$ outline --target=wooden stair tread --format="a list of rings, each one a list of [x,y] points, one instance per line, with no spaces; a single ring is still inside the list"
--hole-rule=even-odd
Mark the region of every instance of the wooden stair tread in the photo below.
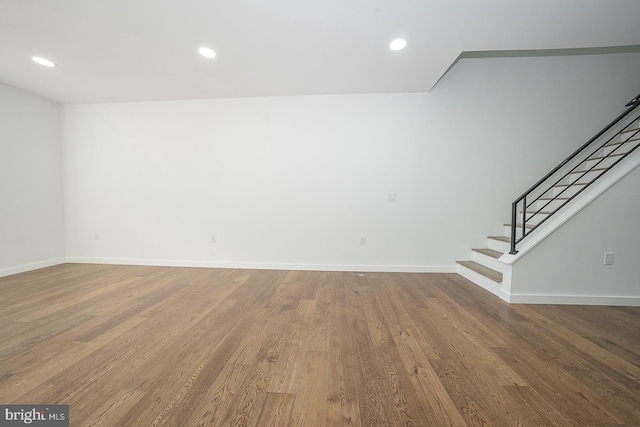
[[[543,211],[531,210],[527,210],[526,213],[531,213],[543,215],[547,215],[552,213],[554,211]],[[522,213],[521,211],[520,214]]]
[[[626,135],[631,134],[638,133],[640,129],[636,128],[632,129],[628,129],[621,132],[620,131],[620,135]]]
[[[587,171],[573,171],[569,173],[572,174],[577,174],[581,173],[583,174],[591,172],[594,172],[605,171],[609,168],[595,168]]]
[[[476,262],[472,261],[457,261],[457,263],[498,283],[501,283],[503,279],[503,274],[494,270],[484,266]]]
[[[510,243],[510,238],[505,236],[488,236],[489,239],[498,240],[503,242]]]
[[[526,228],[528,228],[529,229],[534,227],[534,225],[530,224],[526,224]],[[516,226],[516,228],[522,228],[522,224],[521,223],[517,223]],[[511,227],[511,224],[502,224],[507,227]]]
[[[610,147],[618,145],[640,141],[640,137],[637,136],[637,137],[632,138],[623,142],[618,142],[605,144],[603,147]]]
[[[632,141],[636,141],[640,139],[640,135],[638,133],[638,129],[634,129],[636,130],[631,130],[627,132],[622,132],[621,137],[625,138],[630,135],[628,135],[629,134],[634,133],[635,135],[625,141],[626,142]],[[622,134],[626,134],[625,133],[628,134],[626,135],[622,136]]]
[[[486,248],[477,248],[471,250],[482,254],[496,259],[500,258],[503,254],[503,253],[498,251]]]
[[[566,187],[578,185],[587,185],[587,183],[574,183],[570,184],[557,184],[552,188],[561,187]]]
[[[601,160],[602,159],[613,157],[618,157],[622,156],[627,153],[615,153],[605,156],[600,156],[588,158],[585,161]]]

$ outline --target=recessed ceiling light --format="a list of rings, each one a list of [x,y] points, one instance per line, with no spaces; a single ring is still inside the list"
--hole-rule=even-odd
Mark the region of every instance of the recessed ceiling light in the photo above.
[[[44,66],[51,67],[55,67],[56,65],[55,63],[47,59],[41,57],[33,56],[32,58],[35,62]]]
[[[407,43],[405,39],[399,38],[394,40],[390,43],[390,49],[393,50],[399,50],[403,49],[406,45]]]
[[[202,47],[199,49],[199,53],[203,56],[207,58],[213,58],[216,56],[215,52],[211,49],[207,47]]]

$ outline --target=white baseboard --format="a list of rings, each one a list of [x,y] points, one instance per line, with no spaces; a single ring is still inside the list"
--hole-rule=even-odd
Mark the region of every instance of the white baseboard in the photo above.
[[[4,277],[12,275],[30,271],[62,264],[66,262],[66,258],[58,258],[52,259],[13,267],[2,269],[0,269],[0,277]]]
[[[510,303],[521,304],[545,304],[568,305],[595,305],[618,306],[640,306],[640,296],[600,296],[578,295],[538,295],[516,294],[510,294]]]
[[[456,273],[455,265],[447,266],[396,265],[357,265],[335,264],[310,264],[242,262],[218,261],[161,260],[149,259],[100,258],[76,257],[67,257],[66,261],[70,263],[104,264],[182,267],[217,268],[255,269],[276,270],[328,271],[384,272],[406,272],[429,273]]]
[[[3,277],[67,263],[133,265],[180,267],[256,269],[275,270],[330,271],[381,272],[449,273],[458,273],[456,266],[427,266],[405,265],[354,265],[332,264],[302,264],[280,263],[253,263],[243,262],[164,260],[134,259],[105,258],[68,257],[54,259],[32,263],[0,270],[0,277]],[[640,306],[640,296],[608,296],[574,295],[507,294],[494,285],[488,290],[506,301],[516,304],[550,304],[583,305],[634,306]]]

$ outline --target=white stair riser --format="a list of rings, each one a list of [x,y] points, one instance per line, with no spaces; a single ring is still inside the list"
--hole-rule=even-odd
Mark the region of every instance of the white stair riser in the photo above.
[[[545,211],[553,211],[555,210],[564,204],[567,200],[561,200],[555,199],[557,200],[539,200],[535,202],[533,206],[528,209],[533,210],[537,210],[542,209]]]
[[[484,266],[499,272],[503,274],[504,268],[504,264],[497,259],[472,250],[472,260]]]
[[[504,226],[503,235],[510,238],[511,236],[511,227],[509,226]],[[522,228],[523,227],[519,226],[517,227],[516,228],[516,238],[520,238],[522,235]]]
[[[500,295],[502,287],[501,284],[497,283],[490,279],[483,276],[478,273],[463,266],[458,264],[457,270],[458,274],[494,294],[495,295]]]
[[[620,134],[620,139],[619,137],[617,142],[622,142],[626,141],[640,137],[640,133],[637,126],[633,126],[635,127],[628,129]]]
[[[634,139],[625,143],[620,146],[619,144],[614,145],[610,145],[603,147],[602,151],[602,155],[607,155],[613,152],[615,154],[622,154],[630,151],[634,147],[640,143],[640,139]]]
[[[563,193],[563,191],[567,187],[561,186],[563,187],[553,187],[552,192],[553,197],[558,196],[566,198],[572,197],[574,195],[584,187],[582,186],[572,186],[567,189]]]
[[[505,253],[510,251],[510,243],[497,240],[493,239],[488,239],[488,248],[491,249],[501,252]]]
[[[527,213],[527,224],[534,225],[539,223],[543,220],[549,215],[540,213],[537,214],[533,213]],[[522,215],[521,212],[520,215]]]
[[[522,226],[521,228],[522,220],[522,212],[518,213],[517,224],[520,226],[517,226],[516,230],[516,234],[519,238],[520,237],[522,233]],[[505,232],[504,236],[506,237],[510,237],[510,227],[505,227],[504,232]],[[528,217],[526,221],[528,227],[529,227],[536,224],[530,222]],[[529,218],[532,215],[528,215]]]
[[[591,159],[587,160],[581,165],[580,170],[587,170],[593,167],[600,168],[607,168],[614,164],[614,163],[620,159],[620,156],[612,156],[604,159],[600,158],[595,159],[591,160]]]
[[[588,183],[592,181],[602,174],[605,170],[597,170],[599,171],[581,172],[575,172],[571,173],[563,180],[563,184],[584,183]]]

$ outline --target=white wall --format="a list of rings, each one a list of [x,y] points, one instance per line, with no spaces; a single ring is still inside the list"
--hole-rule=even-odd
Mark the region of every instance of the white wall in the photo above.
[[[640,90],[640,54],[617,54],[566,57],[462,59],[430,93],[256,98],[144,103],[62,106],[67,244],[67,255],[74,261],[127,262],[159,264],[387,270],[454,271],[454,260],[469,258],[469,248],[484,245],[486,235],[501,232],[501,224],[509,219],[510,202],[538,178],[620,112],[624,103]],[[387,193],[397,193],[397,203],[386,202]],[[367,236],[367,246],[359,245],[359,236]]]
[[[65,256],[60,133],[60,108],[58,104],[0,83],[0,276],[6,275],[63,262]]]
[[[514,264],[511,289],[513,302],[544,303],[542,302],[597,304],[629,304],[640,305],[640,229],[637,222],[640,217],[640,197],[638,193],[640,186],[640,168],[637,167],[554,232]],[[604,265],[604,252],[614,252],[614,265]]]

